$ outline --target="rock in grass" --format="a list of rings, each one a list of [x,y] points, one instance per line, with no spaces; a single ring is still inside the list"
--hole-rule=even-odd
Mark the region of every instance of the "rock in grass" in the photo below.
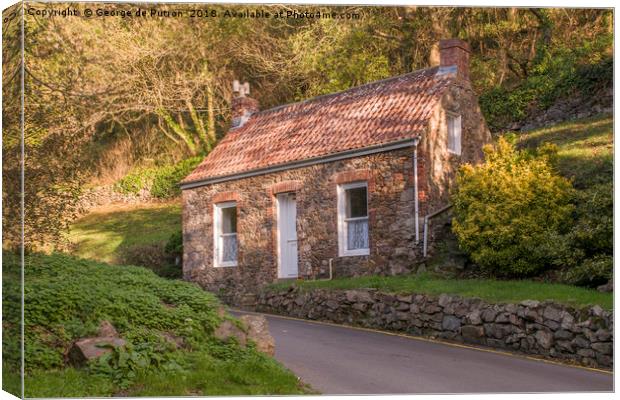
[[[115,328],[109,321],[105,320],[100,323],[98,330],[98,336],[101,337],[119,337],[119,335]]]
[[[237,343],[242,346],[246,346],[246,334],[230,320],[224,320],[218,327],[214,332],[214,336],[218,339],[227,342],[232,338],[236,339]]]
[[[244,315],[239,318],[247,328],[247,338],[255,342],[257,350],[268,355],[273,356],[275,353],[275,345],[274,340],[269,331],[269,326],[265,317],[258,315]]]
[[[92,338],[80,339],[73,344],[68,354],[69,363],[76,366],[83,366],[89,361],[100,357],[109,352],[114,348],[125,346],[126,342],[124,339],[111,337],[94,337]]]
[[[597,289],[600,292],[613,292],[613,279],[610,279],[606,284],[598,286]]]

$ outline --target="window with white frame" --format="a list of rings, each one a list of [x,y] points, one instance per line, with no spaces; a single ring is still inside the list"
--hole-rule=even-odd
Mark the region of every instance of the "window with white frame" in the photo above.
[[[214,267],[232,267],[237,265],[238,242],[237,237],[237,209],[235,201],[215,204],[214,209]]]
[[[338,186],[338,223],[339,245],[339,256],[369,255],[369,229],[368,206],[368,187],[366,182],[356,182]]]
[[[454,113],[448,112],[446,117],[447,123],[448,145],[448,151],[455,154],[460,155],[461,153],[461,116]]]

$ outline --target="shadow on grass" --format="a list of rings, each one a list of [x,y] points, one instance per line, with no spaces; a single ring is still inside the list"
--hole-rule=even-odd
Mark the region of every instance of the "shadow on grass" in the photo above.
[[[147,245],[167,242],[171,235],[181,229],[181,207],[177,204],[168,204],[148,207],[140,206],[117,209],[112,208],[93,212],[76,221],[71,228],[69,239],[75,246],[73,253],[78,256],[113,263],[119,262],[119,252],[124,248],[139,245]]]
[[[524,134],[520,137],[519,148],[534,148],[544,143],[555,143],[558,147],[558,168],[563,175],[572,179],[576,188],[583,189],[602,183],[611,183],[613,179],[613,117],[607,113],[595,117],[567,122],[548,128],[539,129]]]
[[[613,142],[613,119],[612,115],[606,114],[584,119],[570,121],[547,128],[538,129],[522,134],[519,146],[526,148],[533,148],[539,146],[540,144],[548,142],[557,144],[560,148],[569,146],[581,141],[587,141],[604,136],[610,135]],[[604,140],[605,144],[610,141]]]

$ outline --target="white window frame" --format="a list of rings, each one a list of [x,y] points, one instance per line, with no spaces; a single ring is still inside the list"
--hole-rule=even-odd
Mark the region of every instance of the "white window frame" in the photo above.
[[[462,120],[461,115],[453,112],[448,111],[446,114],[446,122],[447,142],[447,146],[448,152],[457,155],[461,155],[462,151]],[[454,119],[454,132],[451,132],[450,125],[450,119]]]
[[[213,233],[214,233],[213,244],[214,267],[218,268],[223,267],[236,267],[238,264],[238,260],[232,261],[220,261],[220,238],[222,235],[222,210],[227,208],[238,207],[235,201],[230,202],[226,202],[214,204]],[[238,235],[238,225],[237,228],[237,233],[226,235],[233,235],[237,237],[237,249],[239,248]]]
[[[338,237],[339,251],[339,257],[350,256],[364,256],[370,254],[370,248],[356,249],[351,250],[347,249],[348,241],[347,222],[351,220],[368,219],[368,233],[370,237],[369,213],[368,206],[368,199],[369,195],[368,190],[368,183],[364,181],[345,184],[341,184],[337,186]],[[367,195],[367,217],[351,218],[346,218],[346,190],[351,189],[359,188],[365,186]]]

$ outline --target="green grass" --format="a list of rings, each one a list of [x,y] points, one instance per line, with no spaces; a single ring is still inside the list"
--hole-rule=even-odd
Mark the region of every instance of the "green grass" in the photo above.
[[[240,361],[224,361],[218,360],[205,353],[184,353],[183,360],[189,368],[178,372],[159,372],[140,374],[129,388],[120,389],[105,377],[93,375],[83,369],[68,368],[52,371],[37,371],[26,376],[25,383],[25,397],[71,397],[75,398],[92,397],[106,397],[118,395],[137,397],[142,396],[160,397],[165,396],[177,396],[284,395],[313,393],[312,389],[298,381],[297,377],[273,360],[259,355]],[[19,394],[19,380],[13,389]]]
[[[546,142],[553,143],[558,146],[558,167],[561,174],[572,179],[576,189],[585,189],[598,184],[612,184],[613,180],[613,115],[602,114],[595,117],[571,121],[545,128],[534,130],[520,136],[520,146],[532,148]]]
[[[320,289],[342,290],[366,288],[372,288],[391,293],[412,293],[436,295],[443,294],[459,295],[465,297],[478,297],[490,303],[512,303],[527,300],[552,300],[559,303],[578,307],[597,304],[606,309],[613,309],[613,295],[592,290],[569,285],[545,283],[523,280],[512,280],[508,281],[484,279],[445,279],[432,276],[428,274],[398,276],[375,276],[335,279],[331,281],[299,281],[294,284],[303,290]],[[279,283],[268,286],[268,290],[280,290],[288,287],[291,283]]]
[[[120,255],[123,249],[133,246],[160,243],[165,243],[173,233],[181,229],[181,206],[177,204],[164,204],[162,205],[143,205],[102,208],[94,211],[79,219],[71,226],[68,238],[75,247],[72,252],[76,256],[115,264],[121,262]]]
[[[25,393],[27,397],[82,397],[124,395],[166,395],[175,396],[196,395],[303,394],[310,390],[300,383],[296,376],[272,359],[256,351],[252,345],[244,347],[233,341],[226,343],[215,338],[212,333],[224,318],[217,312],[220,305],[215,296],[192,283],[160,278],[148,269],[132,266],[116,266],[59,254],[50,255],[31,253],[26,256],[25,271],[25,356],[26,384]],[[19,279],[20,264],[18,254],[3,252],[3,367],[4,389],[19,393],[19,330],[21,317]],[[96,335],[97,327],[102,320],[109,320],[127,342],[127,347],[103,357],[97,362],[78,368],[67,366],[64,356],[75,340]],[[183,338],[184,344],[179,350],[165,340],[164,334]]]
[[[279,395],[313,393],[312,389],[303,384],[292,374],[287,371],[275,361],[264,357],[242,360],[235,362],[220,362],[208,356],[198,354],[190,357],[192,369],[179,373],[172,373],[152,374],[139,377],[133,387],[126,392],[128,396],[173,396],[181,394],[188,395],[220,396],[227,395]]]

